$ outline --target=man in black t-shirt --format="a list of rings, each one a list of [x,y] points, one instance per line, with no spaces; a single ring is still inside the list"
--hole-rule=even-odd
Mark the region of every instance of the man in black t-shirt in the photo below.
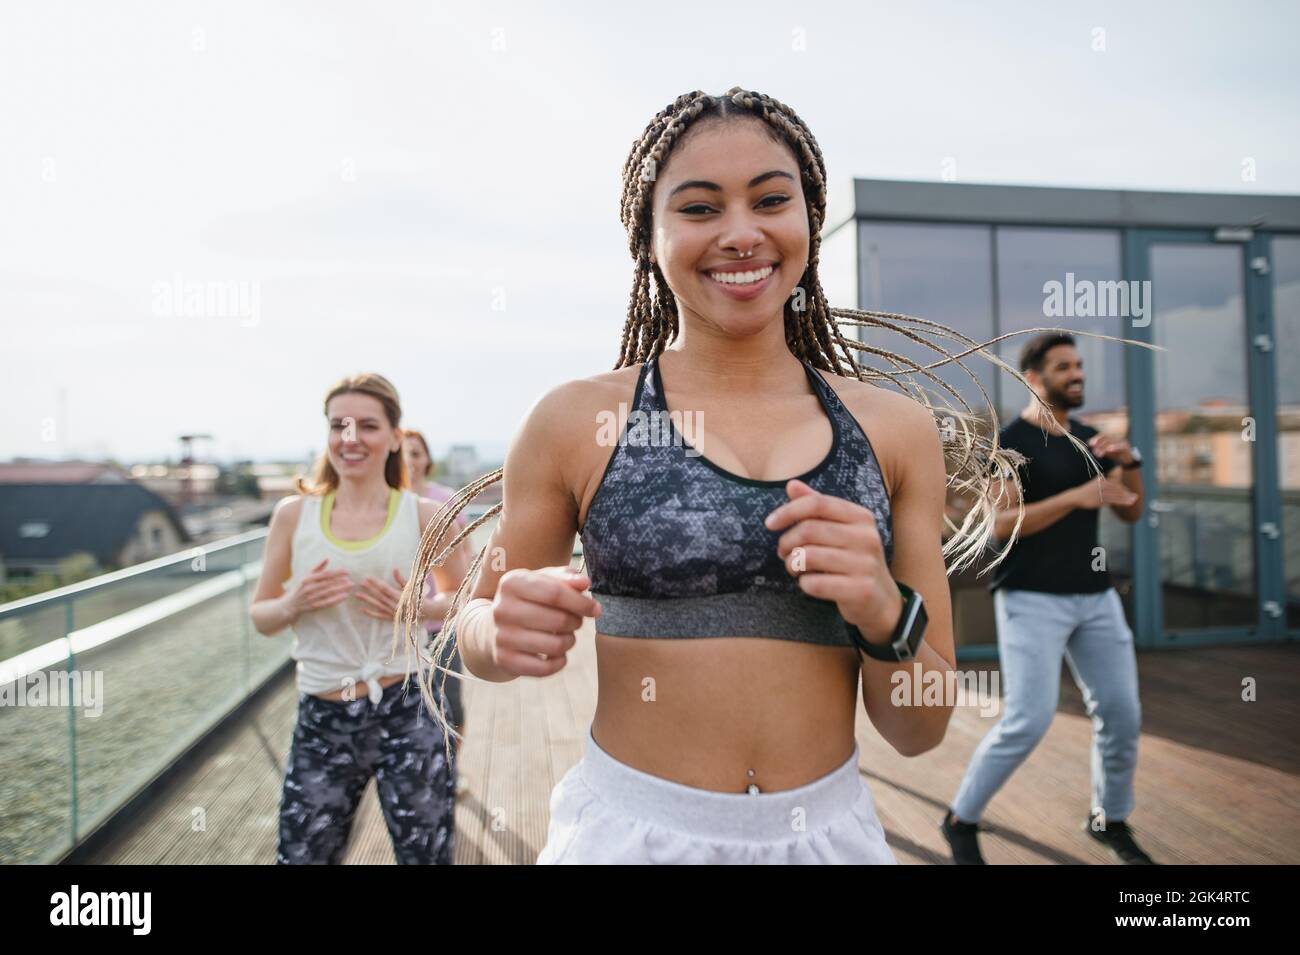
[[[1000,431],[999,444],[1022,453],[1029,461],[1018,469],[1027,511],[1018,536],[1004,560],[993,570],[989,590],[1003,588],[1055,593],[1097,593],[1111,588],[1111,582],[1098,548],[1099,504],[1112,504],[1124,516],[1124,504],[1131,508],[1135,492],[1113,481],[1108,483],[1097,480],[1096,474],[1109,475],[1122,465],[1111,457],[1091,455],[1097,469],[1062,432],[1047,433],[1050,424],[1036,425],[1020,415]],[[1099,431],[1070,417],[1067,430],[1087,446]],[[1014,498],[1007,509],[1009,523],[1015,522]],[[1004,541],[1009,535],[1009,527],[997,536]],[[1033,503],[1041,506],[1036,512],[1028,509]]]
[[[1000,432],[1000,443],[1023,454],[1027,461],[1018,468],[1025,513],[1012,548],[992,575],[1001,676],[1006,685],[1004,716],[979,744],[941,828],[958,864],[983,864],[975,831],[989,801],[1034,748],[1052,722],[1058,700],[1062,657],[1080,688],[1093,723],[1092,814],[1083,827],[1127,864],[1151,864],[1150,858],[1136,845],[1126,821],[1132,809],[1140,715],[1133,636],[1107,571],[1105,550],[1098,546],[1098,513],[1103,505],[1131,524],[1140,518],[1144,504],[1140,454],[1123,439],[1106,436],[1067,415],[1083,404],[1083,368],[1072,335],[1052,333],[1036,337],[1021,351],[1020,370],[1052,412],[1048,414],[1035,399]],[[998,504],[995,534],[1003,542],[1011,537],[1022,497],[1013,481],[1006,480]],[[1090,449],[1086,454],[1065,436],[1068,432]]]

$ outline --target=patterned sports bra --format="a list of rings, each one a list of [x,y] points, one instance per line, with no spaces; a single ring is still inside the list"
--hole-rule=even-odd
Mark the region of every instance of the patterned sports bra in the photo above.
[[[835,603],[804,594],[776,551],[780,533],[764,526],[766,515],[787,501],[786,481],[743,478],[719,467],[686,442],[668,412],[657,357],[645,362],[638,378],[634,402],[579,533],[592,591],[604,609],[594,623],[598,634],[646,638],[751,636],[848,647],[855,646]],[[890,501],[875,454],[864,431],[817,369],[802,363],[834,431],[831,449],[819,465],[796,477],[818,491],[859,503],[874,513],[887,560],[892,562],[893,546]]]

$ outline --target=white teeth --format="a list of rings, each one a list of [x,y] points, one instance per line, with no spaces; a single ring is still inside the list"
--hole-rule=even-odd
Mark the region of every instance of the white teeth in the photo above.
[[[728,284],[734,284],[738,285],[753,284],[761,281],[768,277],[774,271],[774,267],[768,266],[758,270],[742,272],[718,272],[708,273],[713,280]]]

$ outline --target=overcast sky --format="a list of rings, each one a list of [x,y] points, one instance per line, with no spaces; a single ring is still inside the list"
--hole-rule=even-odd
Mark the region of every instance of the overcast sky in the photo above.
[[[391,378],[402,394],[407,424],[427,431],[436,451],[463,442],[499,456],[534,398],[556,383],[613,367],[633,273],[618,213],[621,164],[648,120],[681,92],[743,86],[772,94],[802,114],[823,147],[834,188],[857,176],[938,181],[950,156],[959,181],[1256,193],[1300,193],[1300,73],[1295,64],[1295,3],[706,3],[90,2],[4,1],[0,23],[0,456],[114,455],[126,461],[176,456],[179,433],[212,433],[212,457],[295,458],[324,443],[323,392],[342,373],[373,369]],[[167,292],[177,284],[230,282],[251,296],[238,315],[190,315]],[[1256,181],[1242,182],[1244,158],[1254,159]]]

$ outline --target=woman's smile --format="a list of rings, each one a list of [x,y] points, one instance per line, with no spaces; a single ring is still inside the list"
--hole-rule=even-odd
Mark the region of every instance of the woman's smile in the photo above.
[[[747,301],[758,297],[772,285],[774,278],[779,273],[779,263],[769,262],[765,263],[741,264],[703,271],[710,283],[732,299]]]

